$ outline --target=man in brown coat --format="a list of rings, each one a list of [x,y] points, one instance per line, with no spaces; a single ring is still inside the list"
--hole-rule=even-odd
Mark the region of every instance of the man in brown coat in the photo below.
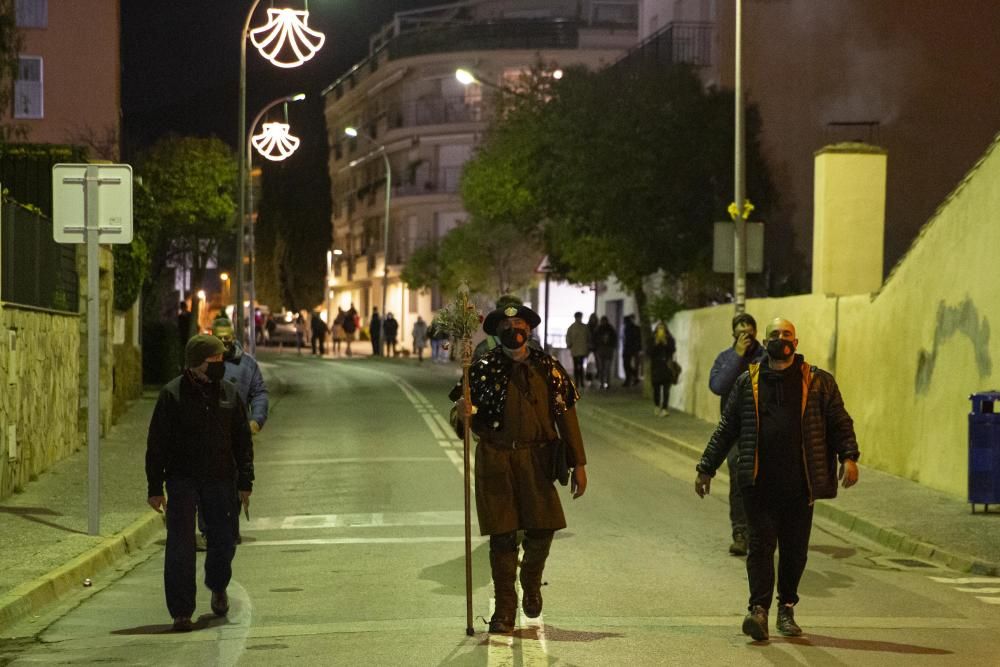
[[[508,633],[514,629],[517,604],[515,585],[518,560],[517,531],[524,531],[520,578],[523,591],[522,608],[528,618],[538,617],[542,612],[541,580],[554,532],[567,526],[556,488],[553,458],[562,451],[571,470],[573,498],[582,497],[587,485],[585,452],[574,405],[579,396],[568,374],[553,357],[526,345],[533,329],[541,322],[538,314],[525,306],[510,305],[489,313],[484,322],[484,331],[502,342],[473,365],[470,375],[471,407],[458,400],[458,413],[468,420],[479,439],[475,454],[476,502],[481,534],[490,536],[490,559],[496,604],[489,626],[490,633]],[[459,398],[461,387],[452,392],[452,399]]]

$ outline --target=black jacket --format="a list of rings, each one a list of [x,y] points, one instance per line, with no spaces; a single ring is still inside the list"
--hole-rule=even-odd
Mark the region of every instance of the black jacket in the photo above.
[[[215,385],[202,385],[184,374],[171,381],[161,390],[151,421],[147,440],[146,471],[149,497],[163,495],[163,485],[167,478],[187,478],[236,481],[238,490],[251,490],[254,477],[252,440],[245,408],[234,384],[225,381]]]
[[[803,458],[811,504],[815,499],[835,498],[837,493],[837,460],[857,459],[860,455],[852,420],[846,410],[835,380],[831,374],[816,367],[807,365],[799,354],[803,380],[802,430]],[[713,476],[725,460],[732,445],[736,442],[738,449],[737,471],[739,486],[744,487],[755,485],[758,469],[758,385],[760,364],[751,364],[749,370],[740,375],[728,397],[719,423],[696,467],[699,472]]]
[[[675,340],[672,336],[668,335],[666,342],[653,344],[650,348],[649,354],[651,381],[655,384],[668,384],[676,381],[672,374],[669,363],[674,356],[676,349],[676,344]]]

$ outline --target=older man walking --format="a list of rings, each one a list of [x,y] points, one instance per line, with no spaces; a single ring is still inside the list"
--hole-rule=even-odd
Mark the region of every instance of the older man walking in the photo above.
[[[814,501],[837,496],[837,459],[840,463],[839,477],[846,489],[858,481],[857,461],[860,456],[853,425],[832,374],[806,363],[802,355],[794,354],[799,343],[793,323],[779,317],[766,326],[767,363],[754,363],[738,378],[727,399],[720,422],[696,467],[695,491],[701,498],[709,493],[711,480],[734,443],[738,446],[737,469],[749,531],[747,570],[750,593],[749,612],[742,623],[743,632],[758,641],[768,639],[768,614],[775,585],[774,553],[779,549],[777,630],[786,637],[803,634],[794,617],[794,607],[799,602],[798,586],[806,564]]]

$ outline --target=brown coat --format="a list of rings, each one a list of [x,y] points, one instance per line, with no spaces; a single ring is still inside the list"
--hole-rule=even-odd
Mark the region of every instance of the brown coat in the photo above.
[[[507,390],[502,431],[476,432],[481,437],[476,449],[475,471],[477,512],[482,535],[501,534],[517,530],[540,529],[558,530],[566,527],[566,521],[555,485],[546,477],[553,448],[547,444],[561,437],[566,443],[571,466],[586,464],[586,458],[575,409],[571,408],[558,417],[552,416],[549,385],[539,370],[527,363],[515,365]],[[473,406],[477,402],[473,395]]]

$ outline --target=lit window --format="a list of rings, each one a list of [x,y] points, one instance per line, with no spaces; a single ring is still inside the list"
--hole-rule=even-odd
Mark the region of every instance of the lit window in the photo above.
[[[20,56],[18,60],[18,73],[14,88],[14,117],[20,119],[38,119],[43,118],[43,61],[41,57],[33,56]]]
[[[47,0],[16,0],[16,26],[22,28],[47,28]]]

